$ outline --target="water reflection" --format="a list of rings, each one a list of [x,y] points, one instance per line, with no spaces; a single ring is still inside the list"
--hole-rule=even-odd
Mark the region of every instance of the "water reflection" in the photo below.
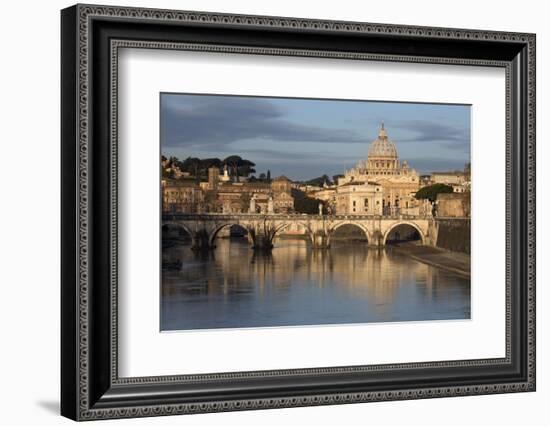
[[[197,254],[185,246],[176,246],[164,250],[163,255],[166,261],[183,260],[180,270],[163,270],[161,306],[161,330],[169,330],[358,323],[395,321],[459,319],[470,318],[470,284],[468,278],[418,262],[389,248],[379,249],[368,248],[362,243],[336,244],[329,250],[311,250],[303,240],[280,240],[270,254],[253,252],[241,239],[219,239],[215,251]]]

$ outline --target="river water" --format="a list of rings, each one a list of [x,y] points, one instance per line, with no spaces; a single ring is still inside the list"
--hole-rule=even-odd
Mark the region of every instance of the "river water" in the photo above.
[[[418,262],[388,247],[376,249],[366,247],[364,243],[335,243],[329,250],[311,250],[303,239],[277,240],[271,254],[256,253],[249,248],[244,239],[218,239],[216,249],[207,253],[195,254],[187,244],[164,249],[163,256],[166,260],[182,259],[181,269],[162,271],[161,306],[161,331],[179,330],[312,325],[431,320],[470,319],[470,278]]]

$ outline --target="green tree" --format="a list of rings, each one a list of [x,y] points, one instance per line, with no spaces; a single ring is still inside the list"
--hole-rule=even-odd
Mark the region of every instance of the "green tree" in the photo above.
[[[201,159],[200,165],[201,173],[202,175],[207,176],[208,174],[208,169],[214,167],[220,169],[223,165],[222,161],[218,158],[208,158],[206,159]]]
[[[294,209],[296,213],[318,214],[319,210],[319,203],[323,203],[323,211],[326,212],[326,207],[323,202],[317,199],[312,198],[308,197],[306,193],[300,190],[293,188],[291,190],[291,194],[294,198]]]
[[[243,159],[238,169],[238,175],[240,176],[247,177],[252,174],[253,174],[257,171],[254,169],[255,163],[249,160]]]
[[[304,182],[307,185],[317,186],[322,187],[325,183],[330,186],[331,182],[329,177],[325,174],[321,176]]]
[[[223,164],[228,166],[229,170],[231,176],[234,176],[238,178],[238,169],[242,161],[242,157],[235,155],[233,155],[228,157],[223,160]]]
[[[436,200],[438,193],[452,193],[453,191],[452,186],[447,185],[440,183],[436,184],[431,185],[421,188],[415,195],[415,199],[428,199],[432,202]]]
[[[237,155],[232,155],[223,160],[222,165],[226,165],[229,167],[230,173],[237,181],[240,175],[241,176],[247,177],[251,174],[255,173],[255,169],[253,167],[256,165],[252,161],[244,159]]]
[[[180,162],[180,170],[190,173],[190,175],[195,177],[197,180],[200,179],[201,173],[201,161],[199,158],[193,157],[188,157],[182,162]]]

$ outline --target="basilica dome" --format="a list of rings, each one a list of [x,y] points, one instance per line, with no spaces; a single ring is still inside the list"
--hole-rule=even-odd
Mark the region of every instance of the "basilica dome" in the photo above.
[[[369,158],[380,158],[397,159],[398,157],[397,149],[394,143],[390,140],[389,140],[386,132],[383,123],[382,124],[379,133],[378,138],[372,142],[369,148],[368,155]]]

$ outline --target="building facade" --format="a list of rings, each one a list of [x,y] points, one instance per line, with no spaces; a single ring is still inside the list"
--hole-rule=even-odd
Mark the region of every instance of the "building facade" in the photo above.
[[[367,182],[349,182],[337,187],[335,198],[335,214],[352,214],[379,215],[383,215],[383,201],[384,199],[382,187],[376,184],[370,184]]]
[[[292,182],[283,175],[270,182],[230,182],[226,167],[222,176],[218,167],[210,167],[208,171],[208,180],[203,182],[197,182],[194,178],[178,179],[166,177],[162,179],[162,206],[163,212],[172,213],[259,213],[270,214],[277,213],[286,214],[294,212],[294,199],[291,194]],[[163,161],[162,167],[166,167],[167,163]]]
[[[433,172],[431,175],[431,180],[433,184],[439,183],[443,184],[452,185],[463,185],[466,181],[466,177],[464,173],[459,171],[453,172]]]
[[[389,138],[383,123],[381,124],[378,137],[370,144],[366,161],[360,160],[356,167],[345,171],[344,176],[338,179],[336,188],[335,207],[337,213],[385,214],[384,215],[410,212],[410,214],[418,209],[420,203],[413,197],[420,188],[420,175],[410,167],[407,161],[400,162],[396,145]]]
[[[204,205],[204,192],[197,183],[192,180],[188,180],[170,179],[166,178],[161,180],[162,196],[162,211],[168,213],[201,213]]]
[[[436,215],[439,217],[446,217],[451,218],[464,217],[462,218],[470,217],[471,213],[471,202],[469,193],[455,193],[441,193],[437,195],[436,204]]]
[[[210,167],[207,172],[207,181],[199,182],[196,177],[184,176],[172,161],[163,159],[163,211],[194,213],[204,212],[215,213],[242,213],[287,214],[296,212],[293,194],[298,197],[297,190],[303,192],[309,204],[305,209],[302,198],[295,204],[311,214],[311,201],[316,201],[315,210],[323,211],[327,214],[387,216],[403,215],[420,216],[432,214],[433,207],[428,200],[418,200],[414,197],[421,187],[438,183],[443,183],[452,187],[455,194],[459,197],[442,200],[441,213],[451,216],[469,215],[468,207],[458,207],[459,201],[470,196],[469,163],[464,172],[435,172],[431,175],[420,176],[415,169],[411,168],[406,160],[400,161],[396,145],[390,138],[382,122],[377,138],[369,146],[366,160],[360,160],[355,167],[345,171],[333,185],[313,186],[293,182],[283,175],[271,180],[256,180],[247,181],[243,178],[237,181],[229,176],[228,168]]]

